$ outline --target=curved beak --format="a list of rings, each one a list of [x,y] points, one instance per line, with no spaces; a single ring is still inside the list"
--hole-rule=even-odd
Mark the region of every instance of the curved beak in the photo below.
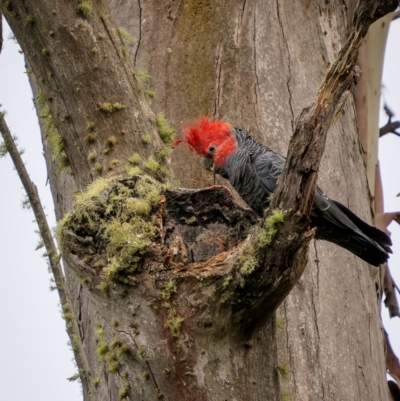
[[[200,158],[200,162],[203,168],[209,170],[211,170],[213,165],[213,159],[209,157],[203,156]]]

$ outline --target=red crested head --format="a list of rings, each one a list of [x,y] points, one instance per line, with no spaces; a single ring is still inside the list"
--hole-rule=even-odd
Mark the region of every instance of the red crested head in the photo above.
[[[219,167],[223,165],[227,156],[236,148],[235,140],[231,133],[231,125],[221,120],[213,120],[206,116],[203,116],[184,127],[184,135],[182,139],[175,140],[173,145],[175,146],[183,142],[187,143],[192,151],[196,151],[201,156],[212,158],[214,163]]]

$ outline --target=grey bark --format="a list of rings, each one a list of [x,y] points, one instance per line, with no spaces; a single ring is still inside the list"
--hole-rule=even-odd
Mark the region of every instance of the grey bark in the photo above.
[[[384,361],[374,285],[366,264],[330,244],[315,243],[306,272],[277,314],[282,317],[277,332],[273,319],[268,320],[248,346],[236,342],[233,333],[219,337],[217,329],[223,327],[223,322],[214,322],[202,314],[207,296],[197,299],[190,296],[197,283],[187,279],[174,297],[179,314],[188,319],[199,313],[198,326],[184,327],[180,337],[175,340],[159,321],[167,317],[158,304],[145,296],[159,291],[163,284],[150,276],[142,285],[130,290],[124,301],[119,298],[117,289],[111,289],[111,297],[107,300],[91,286],[85,286],[77,275],[76,260],[67,259],[73,270],[67,269],[67,281],[74,309],[81,320],[81,336],[89,362],[88,371],[81,376],[84,381],[102,377],[98,387],[85,395],[89,399],[118,399],[118,391],[128,379],[131,385],[130,396],[140,399],[240,399],[279,399],[279,371],[287,364],[290,372],[287,379],[280,378],[286,391],[296,400],[355,399],[386,400],[388,396],[384,375]],[[346,9],[341,1],[318,5],[302,2],[246,2],[229,1],[219,4],[204,2],[140,2],[136,4],[109,3],[117,24],[126,28],[139,40],[129,49],[137,68],[149,69],[158,96],[153,103],[154,111],[165,110],[175,127],[201,113],[222,117],[251,132],[254,136],[281,153],[285,153],[295,116],[312,101],[328,65],[344,43],[346,32]],[[357,138],[353,103],[349,102],[327,141],[327,152],[323,158],[321,184],[328,194],[346,204],[364,219],[369,217],[365,178]],[[104,340],[110,344],[115,336],[130,346],[128,356],[123,358],[118,374],[111,374],[104,363],[99,363],[96,353],[95,321],[102,325]],[[173,171],[185,187],[202,186],[212,178],[201,170],[195,158],[183,150],[176,150],[173,159]],[[59,219],[71,206],[70,196],[71,178],[63,174],[54,174],[54,166],[48,157],[53,193]],[[83,172],[74,171],[79,189],[90,180],[89,169],[79,157],[71,165],[82,166]],[[86,131],[86,121],[80,121],[78,132]],[[111,133],[106,130],[100,136],[104,142]],[[132,140],[131,149],[142,147]],[[78,106],[71,105],[73,119]],[[124,152],[121,147],[114,153]],[[72,135],[66,131],[62,137]]]

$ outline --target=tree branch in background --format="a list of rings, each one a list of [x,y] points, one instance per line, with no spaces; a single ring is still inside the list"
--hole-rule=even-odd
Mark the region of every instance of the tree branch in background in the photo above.
[[[61,257],[58,253],[44,212],[36,186],[31,180],[21,157],[20,153],[12,136],[4,118],[5,113],[0,111],[0,131],[4,141],[0,155],[10,154],[11,158],[25,190],[36,219],[41,237],[44,245],[59,296],[63,312],[63,316],[66,322],[66,329],[71,342],[72,349],[79,367],[85,367],[89,365],[85,359],[79,334],[79,327],[77,319],[73,314],[69,297],[66,289],[62,267],[60,261]]]
[[[0,11],[0,54],[2,50],[3,40],[3,34],[2,19],[2,15]]]
[[[384,330],[385,339],[386,345],[386,362],[387,368],[390,374],[396,381],[399,386],[400,383],[400,362],[398,358],[395,354],[391,346],[387,332]]]
[[[379,129],[379,136],[381,137],[389,133],[392,133],[398,136],[400,136],[400,132],[397,132],[396,129],[400,128],[400,121],[396,121],[392,122],[388,121],[388,123]]]

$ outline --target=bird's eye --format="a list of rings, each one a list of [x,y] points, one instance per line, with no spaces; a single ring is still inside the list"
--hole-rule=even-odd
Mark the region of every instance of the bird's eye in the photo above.
[[[214,152],[215,150],[215,146],[210,146],[208,149],[209,152]]]

